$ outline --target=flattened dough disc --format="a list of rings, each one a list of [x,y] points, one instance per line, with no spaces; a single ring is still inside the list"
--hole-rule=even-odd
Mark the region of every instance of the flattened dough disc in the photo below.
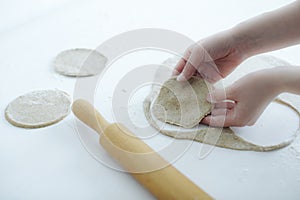
[[[62,91],[58,90],[37,90],[18,97],[9,104],[8,105],[5,111],[5,117],[12,125],[24,128],[35,128],[44,127],[58,122],[68,115],[70,111],[71,100],[68,94]]]
[[[67,76],[90,76],[95,75],[101,72],[104,68],[107,61],[106,57],[100,53],[94,50],[86,49],[81,49],[73,49],[64,51],[57,55],[57,56],[54,62],[55,71],[59,73],[60,74]]]
[[[173,77],[164,82],[156,99],[154,103],[153,109],[153,113],[155,117],[162,121],[167,123],[174,124],[187,128],[193,127],[199,123],[203,117],[207,115],[211,111],[212,105],[205,99],[208,93],[211,86],[207,83],[200,77],[193,77],[186,82],[178,82],[175,77]]]

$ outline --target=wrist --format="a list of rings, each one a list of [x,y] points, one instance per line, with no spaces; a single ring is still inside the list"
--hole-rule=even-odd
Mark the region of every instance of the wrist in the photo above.
[[[278,87],[280,93],[287,92],[289,93],[300,94],[300,67],[288,66],[279,66],[281,67],[277,67],[273,68],[274,78],[275,78],[274,82],[276,81],[278,85],[277,87]]]
[[[284,92],[298,94],[300,94],[300,67],[288,66],[278,66],[280,67],[276,67],[259,71],[258,76],[258,80],[257,81],[261,80],[263,84],[274,96],[275,97],[280,94]]]
[[[254,73],[256,80],[254,80],[254,83],[260,88],[264,88],[264,95],[269,95],[271,99],[274,98],[286,90],[285,85],[285,77],[282,77],[281,69],[280,69],[276,67],[274,68],[268,69],[264,69]]]
[[[257,49],[257,38],[253,37],[253,35],[249,34],[249,30],[248,32],[246,28],[247,27],[246,22],[242,22],[244,23],[241,23],[232,28],[231,31],[232,37],[238,50],[243,56],[246,59],[257,54],[258,54]]]

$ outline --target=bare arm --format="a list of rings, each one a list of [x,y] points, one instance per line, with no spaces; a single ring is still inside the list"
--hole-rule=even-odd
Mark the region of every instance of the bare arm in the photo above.
[[[207,38],[201,40],[187,49],[184,56],[177,64],[174,71],[174,75],[179,75],[177,80],[182,81],[189,79],[192,75],[199,74],[205,79],[211,82],[215,82],[225,77],[229,74],[245,59],[254,55],[286,47],[300,43],[300,0],[299,0],[276,10],[261,15],[241,23],[230,29]],[[210,94],[208,100],[215,104],[210,116],[204,118],[202,123],[209,124],[213,126],[238,126],[253,125],[270,102],[280,93],[285,92],[300,94],[300,67],[294,67],[284,66],[255,72],[247,75],[225,89],[225,96],[223,90],[217,89]]]
[[[300,2],[299,0],[273,11],[266,13],[241,23],[234,27],[232,31],[241,48],[247,55],[247,57],[257,54],[279,49],[300,43]]]
[[[278,49],[293,45],[300,43],[300,0],[299,0],[278,9],[261,15],[241,23],[230,29],[201,40],[187,49],[183,58],[179,61],[174,70],[174,75],[179,75],[178,80],[183,81],[189,79],[192,75],[197,74],[201,75],[203,78],[211,82],[215,82],[231,73],[243,60],[256,54]]]

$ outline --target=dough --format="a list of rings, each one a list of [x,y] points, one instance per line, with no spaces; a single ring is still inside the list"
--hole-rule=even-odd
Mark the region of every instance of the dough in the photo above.
[[[86,49],[70,49],[72,50],[67,50],[62,52],[58,54],[54,62],[55,71],[59,73],[60,74],[67,76],[90,76],[95,75],[101,72],[104,68],[107,61],[106,57],[100,53],[94,50]]]
[[[153,107],[153,103],[157,97],[160,89],[160,87],[153,85],[149,96],[145,99],[144,104],[144,113],[146,118],[150,125],[157,129],[161,133],[166,135],[172,137],[179,139],[187,139],[196,141],[220,147],[238,150],[266,151],[270,151],[282,148],[288,146],[297,136],[299,131],[296,132],[293,138],[283,142],[276,145],[266,146],[262,146],[254,144],[245,140],[234,133],[232,129],[228,128],[219,128],[211,127],[204,125],[199,125],[191,129],[182,129],[170,130],[164,129],[166,124],[159,126],[160,121],[156,119],[154,113],[152,115]],[[240,74],[246,74],[245,71],[248,70],[247,73],[251,71],[262,69],[268,67],[273,67],[283,65],[290,65],[286,62],[271,56],[257,56],[247,61],[240,66],[229,77],[224,80],[226,85],[232,84],[236,80],[237,80]],[[277,102],[287,106],[296,112],[300,118],[300,100],[299,96],[287,94],[285,94],[274,100]],[[169,65],[173,67],[176,63],[176,59],[171,58],[167,60],[169,62],[164,62],[164,64]],[[160,75],[160,72],[155,73]]]
[[[68,115],[70,111],[70,106],[71,102],[70,98],[68,94],[62,91],[58,90],[37,90],[18,97],[9,104],[8,105],[5,111],[5,117],[12,125],[24,128],[35,128],[44,127],[58,122]]]
[[[167,123],[174,124],[187,128],[193,127],[199,123],[203,117],[210,113],[212,106],[208,101],[207,103],[206,97],[209,91],[210,84],[206,83],[202,78],[198,77],[193,77],[187,82],[178,82],[175,76],[166,81],[163,85],[154,103],[153,109],[153,113],[155,117],[162,121]]]
[[[162,127],[158,125],[157,121],[151,113],[151,106],[157,95],[158,95],[159,87],[153,86],[151,92],[144,102],[144,113],[146,118],[150,125],[157,129],[161,133],[168,136],[178,139],[187,139],[197,141],[203,143],[236,150],[241,150],[264,151],[270,151],[282,148],[289,145],[294,139],[294,138],[283,142],[276,145],[267,146],[263,146],[257,145],[247,141],[240,137],[235,134],[232,129],[228,128],[221,128],[211,127],[204,125],[200,125],[194,129],[176,130],[168,130],[162,129]],[[294,107],[288,104],[289,107],[296,111],[300,117],[300,114]]]

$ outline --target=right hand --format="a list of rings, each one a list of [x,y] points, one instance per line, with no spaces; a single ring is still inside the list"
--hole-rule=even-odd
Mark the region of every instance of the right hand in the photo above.
[[[271,101],[278,95],[283,92],[290,91],[294,88],[298,88],[293,91],[299,91],[299,87],[298,81],[292,81],[294,80],[298,80],[300,70],[295,67],[275,67],[277,68],[266,69],[250,73],[241,78],[231,85],[224,89],[216,89],[207,96],[207,100],[214,105],[210,115],[208,115],[200,122],[212,126],[223,127],[236,126],[240,127],[245,126],[250,126],[254,124]],[[289,88],[288,85],[292,85]]]
[[[239,41],[233,36],[232,31],[225,31],[209,37],[205,39],[201,40],[187,49],[183,56],[177,64],[173,72],[173,75],[179,75],[177,79],[179,81],[183,81],[188,80],[191,76],[196,75],[200,75],[204,79],[212,83],[216,82],[221,79],[225,77],[233,71],[237,65],[241,63],[246,57],[246,51],[242,49],[243,43]]]

